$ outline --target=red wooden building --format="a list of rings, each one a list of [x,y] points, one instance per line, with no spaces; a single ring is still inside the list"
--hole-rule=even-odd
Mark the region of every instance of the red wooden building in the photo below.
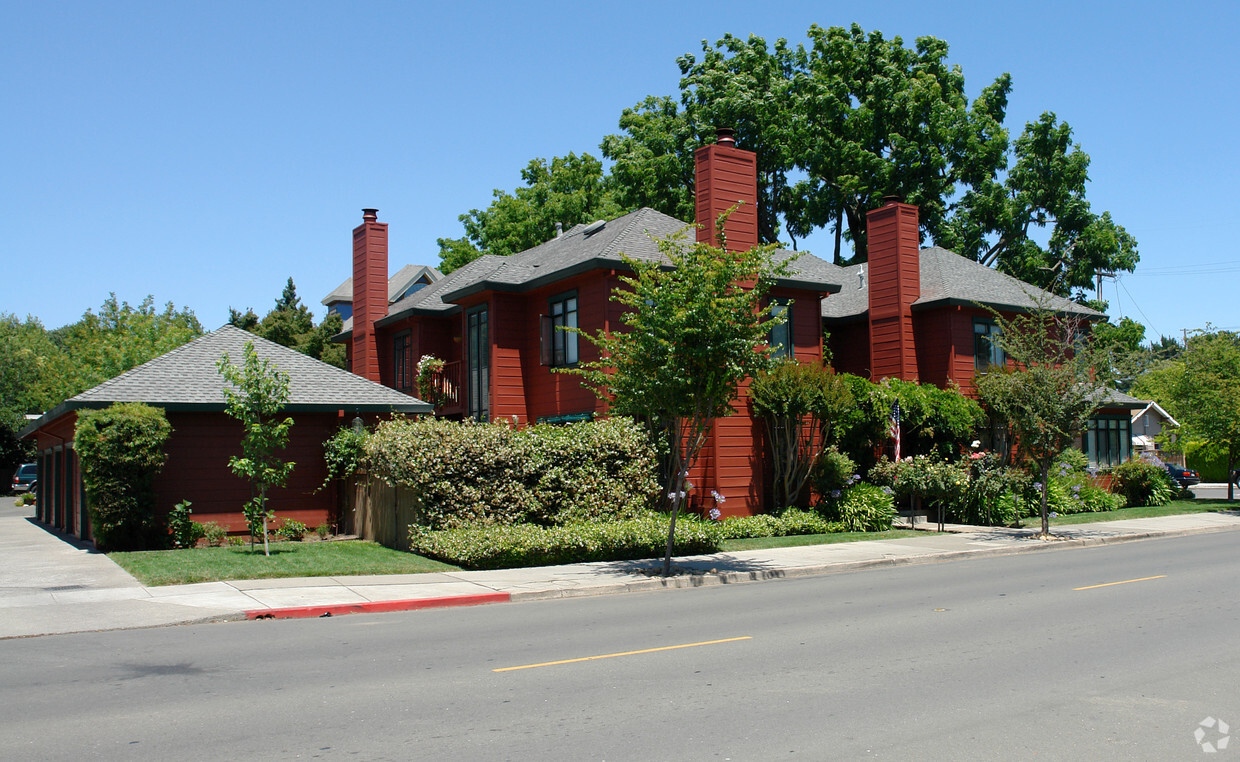
[[[552,369],[595,358],[593,346],[555,328],[572,325],[590,332],[618,327],[621,309],[609,298],[626,269],[619,254],[639,259],[658,259],[657,241],[691,226],[645,207],[617,219],[576,226],[549,241],[508,257],[484,256],[397,301],[388,300],[399,287],[388,279],[387,227],[372,209],[364,210],[363,223],[353,231],[352,294],[343,285],[331,296],[338,305],[351,301],[352,315],[339,339],[347,342],[350,367],[357,374],[407,393],[414,390],[414,366],[423,355],[435,355],[448,363],[439,383],[448,400],[439,410],[440,415],[525,423],[574,421],[606,413],[605,404],[575,376],[553,373]],[[770,344],[803,362],[823,362],[824,329],[835,369],[877,380],[888,377],[957,386],[970,395],[975,371],[1004,359],[988,339],[997,329],[987,307],[1008,315],[1040,305],[1098,320],[1103,315],[937,247],[920,250],[917,207],[891,200],[869,214],[869,263],[842,268],[805,253],[771,291],[772,310],[788,305],[788,330],[773,333]],[[726,497],[725,515],[743,515],[761,511],[765,494],[761,424],[751,416],[743,387],[732,417],[720,419],[692,477],[698,501],[715,489]],[[720,131],[719,141],[696,151],[697,239],[713,237],[713,219],[740,203],[726,223],[727,246],[740,249],[758,243],[756,155],[737,147],[729,131]]]
[[[115,402],[143,402],[163,409],[174,431],[166,445],[167,461],[154,483],[157,514],[164,515],[181,500],[190,500],[196,521],[214,521],[237,533],[247,531],[241,508],[251,497],[251,485],[228,469],[229,456],[241,455],[242,424],[226,414],[223,392],[226,383],[215,365],[226,351],[234,364],[242,363],[245,343],[252,341],[260,358],[268,359],[289,376],[289,400],[284,411],[295,420],[283,458],[297,463],[286,486],[270,491],[270,506],[279,516],[297,519],[312,527],[331,521],[338,505],[334,484],[320,490],[326,476],[322,443],[358,415],[371,420],[380,415],[426,413],[432,409],[428,404],[249,333],[229,324],[67,400],[30,425],[22,434],[37,441],[39,472],[38,519],[82,539],[91,539],[87,502],[73,442],[78,410],[103,408]]]

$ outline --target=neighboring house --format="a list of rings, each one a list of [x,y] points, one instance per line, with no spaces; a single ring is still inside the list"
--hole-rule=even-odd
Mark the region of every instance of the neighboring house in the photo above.
[[[392,304],[409,296],[443,277],[443,274],[436,269],[425,266],[406,265],[388,279],[388,303]],[[320,302],[328,308],[328,313],[337,313],[345,320],[352,318],[353,280],[350,276]]]
[[[1154,400],[1143,400],[1143,407],[1131,410],[1131,439],[1134,456],[1151,454],[1166,462],[1185,466],[1183,453],[1174,454],[1164,451],[1159,439],[1165,432],[1179,428],[1180,424]]]
[[[67,400],[28,426],[21,436],[36,439],[40,469],[38,518],[68,533],[90,540],[90,525],[80,468],[73,446],[78,410],[104,408],[115,402],[142,402],[164,409],[173,431],[166,447],[167,461],[154,483],[157,514],[164,515],[180,500],[190,500],[197,521],[215,521],[235,532],[246,531],[241,506],[251,498],[251,485],[228,469],[229,456],[241,454],[242,425],[225,413],[224,380],[216,366],[225,351],[235,365],[244,362],[244,344],[252,341],[258,354],[289,375],[289,399],[284,411],[294,419],[288,447],[280,456],[297,464],[286,487],[270,490],[269,505],[278,515],[296,519],[312,527],[330,521],[337,512],[337,496],[333,484],[320,490],[326,476],[322,442],[359,415],[371,420],[380,415],[426,413],[430,405],[234,327],[227,325]]]
[[[1098,389],[1099,406],[1079,440],[1080,449],[1087,455],[1089,467],[1105,469],[1119,465],[1133,456],[1133,441],[1132,424],[1134,411],[1144,408],[1148,403],[1111,388]]]

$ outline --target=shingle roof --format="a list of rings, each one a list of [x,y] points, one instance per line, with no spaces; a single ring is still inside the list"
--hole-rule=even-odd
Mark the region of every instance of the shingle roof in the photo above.
[[[1147,407],[1150,402],[1142,400],[1110,387],[1099,387],[1089,397],[1102,408],[1124,408],[1136,410]]]
[[[259,357],[270,361],[280,370],[289,375],[289,399],[285,409],[289,411],[322,411],[427,413],[433,411],[430,404],[249,333],[232,325],[225,326],[134,368],[68,400],[27,429],[32,430],[72,409],[102,407],[115,402],[140,402],[175,410],[223,410],[225,406],[223,392],[226,382],[215,365],[226,352],[234,365],[243,362],[245,344],[252,341]]]
[[[920,296],[913,304],[914,310],[945,305],[973,306],[979,304],[1003,311],[1027,311],[1041,307],[1089,318],[1103,318],[1103,314],[1073,301],[1052,294],[1013,277],[939,247],[932,247],[919,251]],[[822,314],[826,320],[844,322],[864,316],[868,311],[868,266],[862,279],[862,264],[841,268],[844,286],[840,292],[823,300]]]
[[[443,277],[442,273],[431,267],[419,265],[405,265],[395,274],[390,277],[388,283],[388,299],[390,303],[396,300],[405,290],[412,283],[425,274],[432,283]],[[351,303],[353,296],[353,278],[347,278],[321,301],[324,306],[342,302]]]

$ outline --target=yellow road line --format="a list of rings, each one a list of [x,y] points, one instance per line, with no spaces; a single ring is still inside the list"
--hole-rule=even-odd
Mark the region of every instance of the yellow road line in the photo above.
[[[555,661],[535,664],[493,669],[493,672],[503,672],[550,666],[610,658],[651,653],[693,647],[703,646],[752,639],[751,635],[732,638],[638,650]]]
[[[1082,587],[1074,588],[1073,591],[1080,591],[1130,583],[1164,578],[1168,575],[1156,575],[1156,576],[1120,581]]]

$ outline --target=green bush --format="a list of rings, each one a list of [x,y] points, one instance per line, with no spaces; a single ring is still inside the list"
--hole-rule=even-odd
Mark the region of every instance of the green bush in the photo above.
[[[820,501],[830,496],[834,493],[838,493],[853,483],[857,470],[857,463],[834,447],[822,451],[810,474],[811,484]]]
[[[295,519],[289,518],[282,518],[280,526],[276,528],[274,533],[279,537],[287,541],[298,542],[302,540],[309,530],[306,524]]]
[[[1113,469],[1113,491],[1123,496],[1127,506],[1131,507],[1164,505],[1173,499],[1178,490],[1171,480],[1165,468],[1156,464],[1137,459],[1133,459],[1121,464]]]
[[[90,512],[92,533],[96,546],[102,550],[140,550],[164,547],[166,535],[156,517],[152,484],[166,459],[164,446],[172,430],[162,410],[139,403],[117,403],[103,410],[84,410],[79,412],[74,445],[79,459]]]
[[[202,524],[204,536],[209,547],[218,547],[224,545],[228,537],[227,530],[216,522],[213,521]]]
[[[415,553],[471,569],[496,569],[597,561],[657,558],[663,555],[667,541],[668,517],[657,513],[610,523],[578,523],[552,527],[528,525],[480,526],[435,530],[415,525],[409,527],[410,550]],[[717,522],[699,521],[682,521],[677,526],[674,553],[682,555],[718,552],[723,536]]]
[[[170,511],[168,517],[168,524],[173,546],[177,548],[193,548],[197,546],[198,541],[205,536],[205,531],[202,525],[192,520],[191,516],[192,512],[190,508],[191,502],[187,500],[183,500]]]
[[[383,422],[366,441],[366,461],[372,472],[390,483],[404,485],[416,493],[424,510],[415,523],[437,530],[481,524],[535,524],[543,526],[635,517],[643,513],[656,489],[655,456],[644,429],[629,419],[617,418],[559,426],[538,425],[516,430],[502,423],[460,423],[431,418]]]
[[[896,514],[891,487],[880,487],[864,483],[858,483],[846,490],[838,499],[826,502],[822,507],[823,513],[829,518],[840,523],[845,531],[882,531],[890,529]]]
[[[815,513],[795,508],[789,508],[780,515],[766,514],[752,516],[728,518],[720,523],[724,539],[743,539],[747,538],[823,534],[845,531],[841,522],[828,520]]]
[[[326,467],[326,477],[319,489],[322,489],[335,480],[345,480],[352,476],[360,467],[364,458],[364,445],[368,434],[363,428],[341,427],[334,435],[324,442],[324,459]]]
[[[1004,526],[1012,524],[1019,518],[1016,496],[1028,489],[1029,480],[1022,470],[1002,466],[1002,457],[996,453],[986,453],[969,460],[969,486],[962,498],[948,512],[952,519],[967,524],[983,526]]]
[[[927,509],[942,505],[946,512],[950,512],[963,503],[970,487],[970,477],[967,461],[949,462],[934,456],[920,455],[895,462],[890,461],[884,455],[869,473],[869,481],[878,486],[886,486],[892,489],[896,500],[902,501],[910,496],[918,498]]]

